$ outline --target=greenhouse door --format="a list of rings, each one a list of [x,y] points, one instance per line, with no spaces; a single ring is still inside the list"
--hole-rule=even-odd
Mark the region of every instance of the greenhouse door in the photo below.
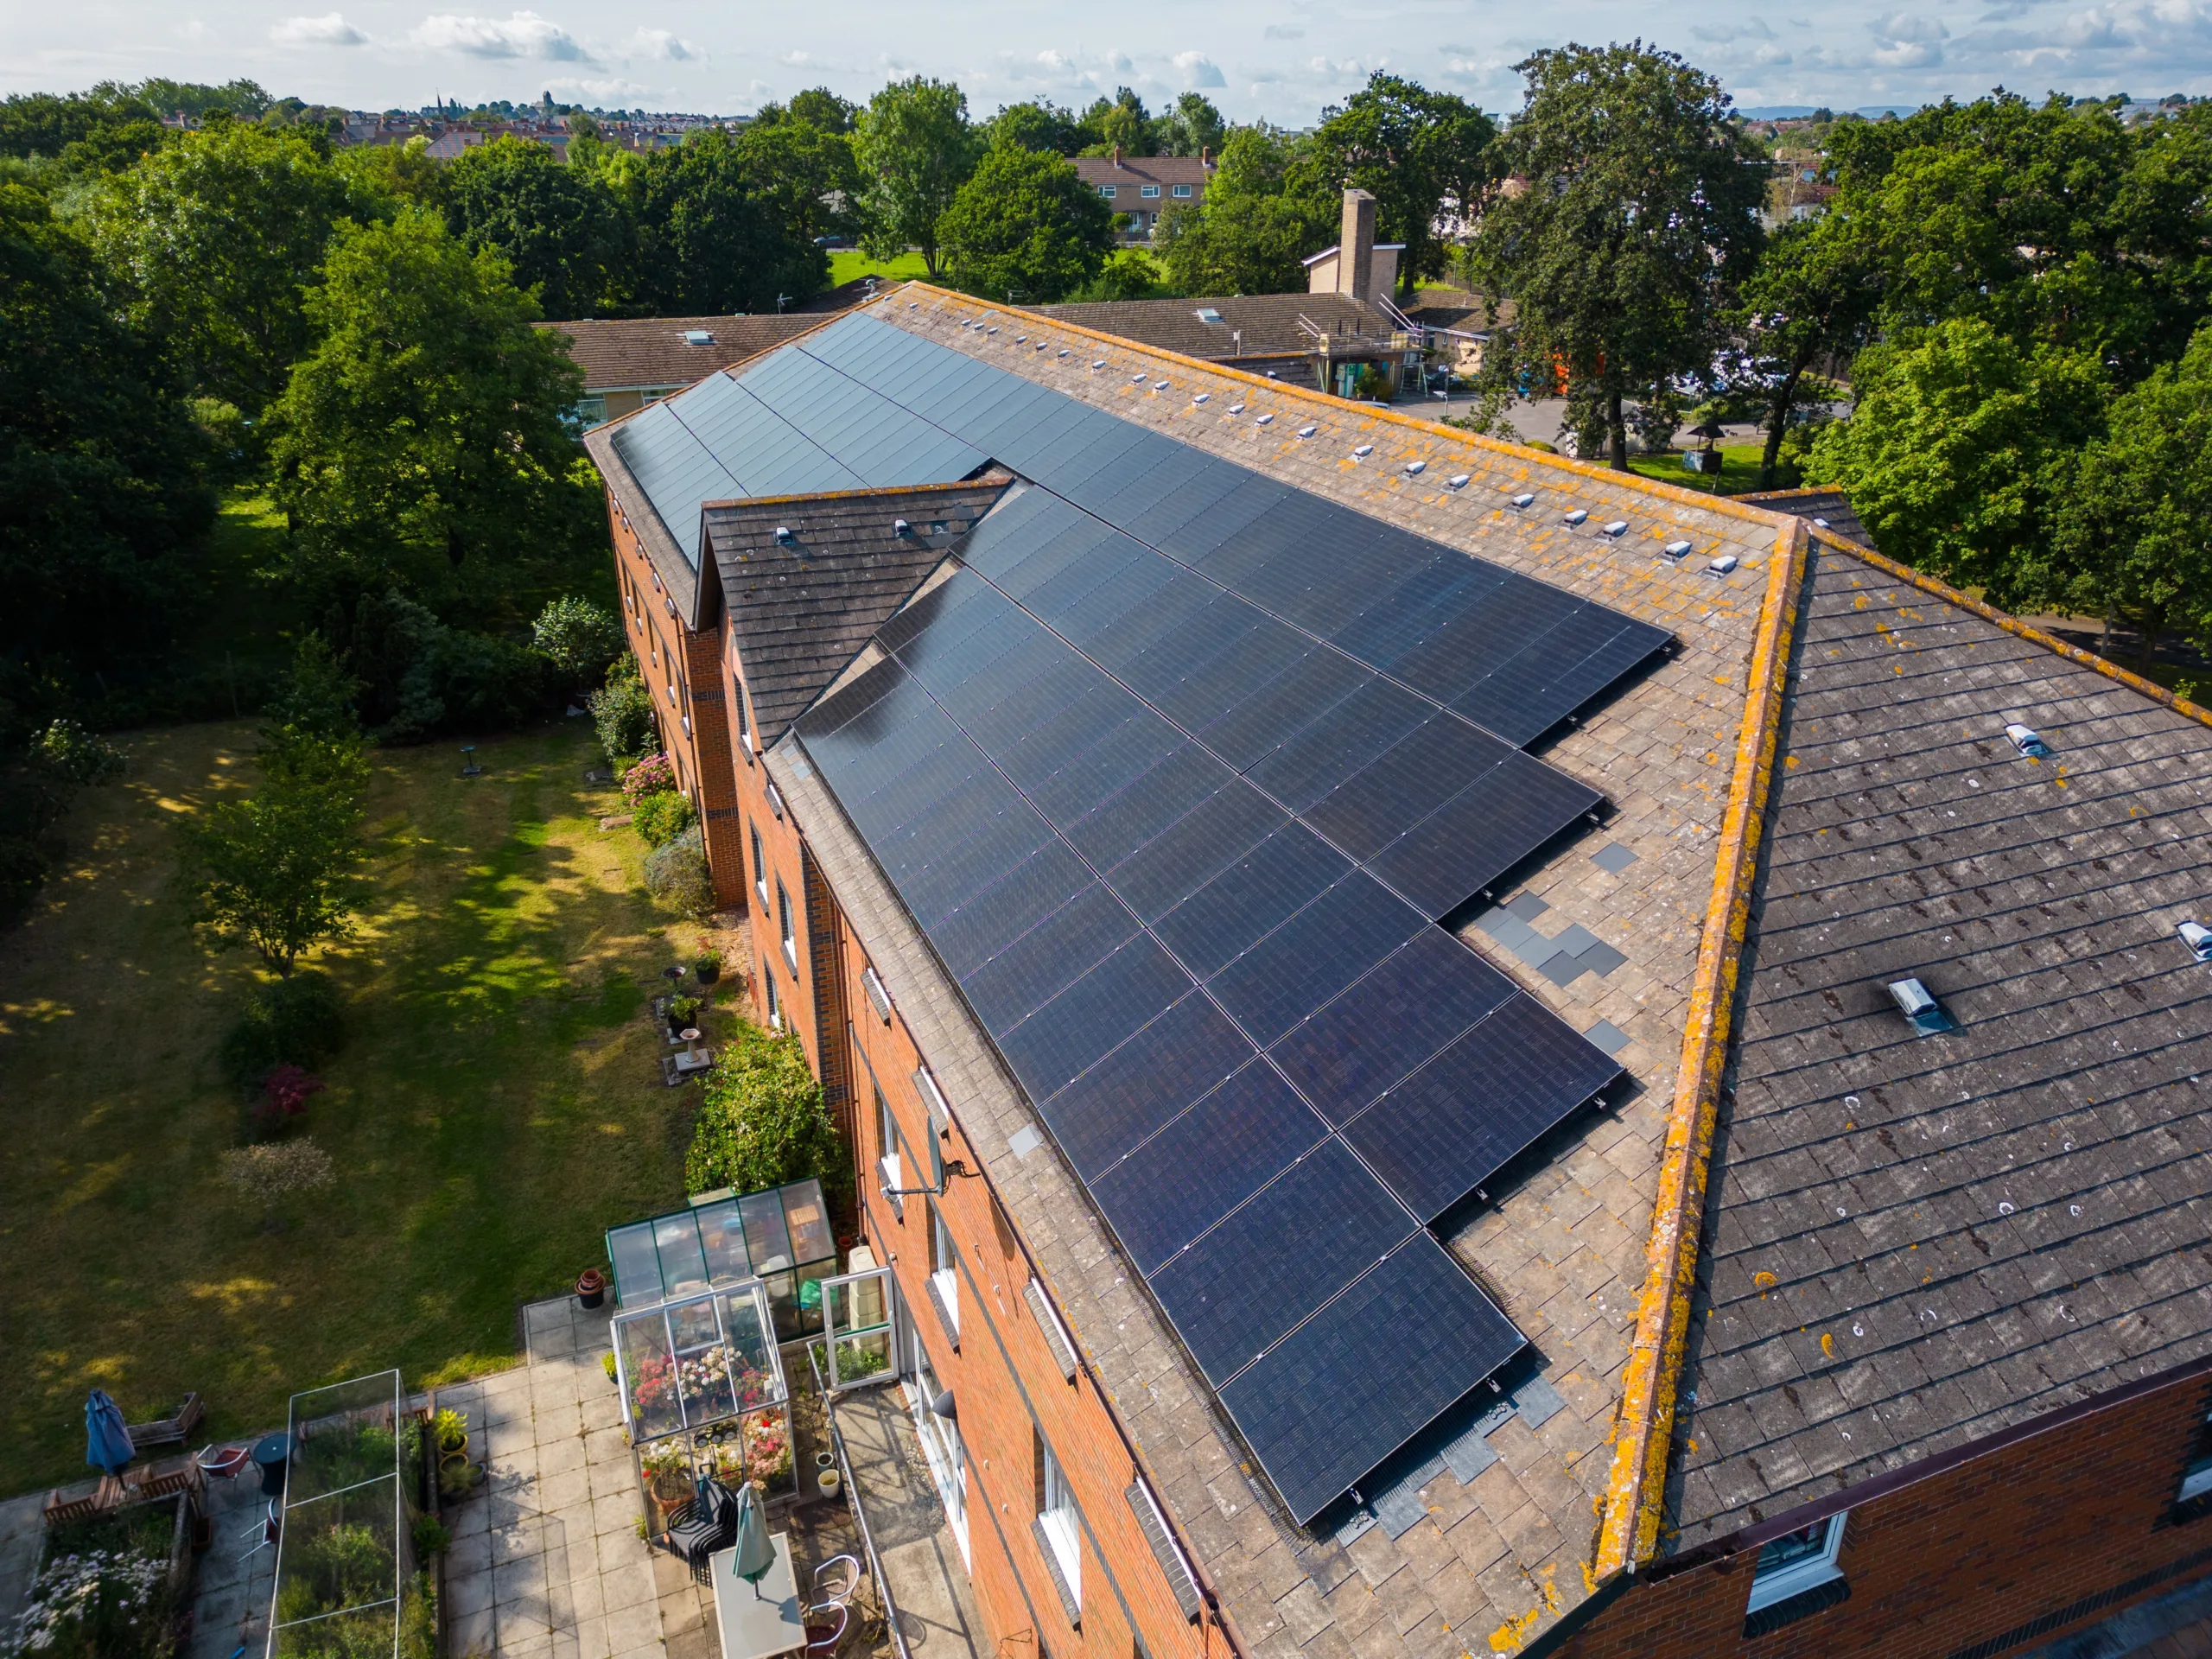
[[[891,1382],[899,1376],[890,1268],[885,1268],[827,1278],[822,1281],[824,1332],[830,1368],[830,1385],[833,1391]]]

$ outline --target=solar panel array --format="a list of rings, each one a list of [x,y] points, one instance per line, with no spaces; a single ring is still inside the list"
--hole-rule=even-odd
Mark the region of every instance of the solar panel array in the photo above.
[[[906,468],[995,458],[1026,478],[968,537],[962,568],[878,632],[884,658],[798,721],[801,741],[1294,1515],[1308,1520],[1519,1350],[1524,1339],[1426,1228],[1619,1075],[1619,1067],[1434,922],[1599,804],[1598,795],[1519,748],[1664,645],[1661,632],[1281,485],[868,318],[850,318],[782,351],[731,383],[855,477],[886,444]]]

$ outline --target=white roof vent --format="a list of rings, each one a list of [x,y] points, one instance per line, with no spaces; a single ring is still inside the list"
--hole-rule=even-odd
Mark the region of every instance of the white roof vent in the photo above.
[[[1211,394],[1202,392],[1194,396],[1192,401],[1195,405],[1202,405],[1210,401]]]
[[[1228,406],[1227,412],[1232,415],[1241,414],[1245,410],[1245,404],[1241,401]]]
[[[1533,504],[1535,498],[1533,493],[1524,493],[1512,498],[1510,505],[1517,510],[1525,509]]]
[[[985,332],[989,335],[995,335],[1000,330],[998,326],[993,325],[986,328]]]
[[[1570,526],[1579,526],[1586,521],[1589,516],[1587,510],[1576,509],[1565,515],[1564,522]]]
[[[790,543],[793,538],[793,532],[788,525],[777,525],[774,533],[775,540],[779,543]]]
[[[1062,348],[1056,353],[1056,359],[1064,359],[1071,355],[1070,350],[1066,348]]]
[[[1255,417],[1255,425],[1264,427],[1271,423],[1274,418],[1274,413],[1265,413]]]
[[[1946,1013],[1938,1001],[1916,976],[1891,982],[1886,988],[1890,996],[1920,1035],[1934,1034],[1955,1029],[1955,1023]]]
[[[1310,424],[1299,429],[1296,435],[1300,439],[1307,439],[1313,435],[1318,430],[1318,426]]]
[[[1021,334],[1015,337],[1015,343],[1027,343],[1027,338],[1026,334]]]
[[[1470,475],[1463,474],[1453,475],[1446,480],[1446,487],[1455,491],[1464,488],[1470,480]]]
[[[1425,471],[1427,462],[1423,461],[1415,461],[1406,464],[1403,469],[1407,476],[1415,476]]]
[[[1090,365],[1093,370],[1102,369],[1107,366],[1107,359],[1095,359]]]
[[[2212,930],[2196,921],[2183,921],[2177,925],[2177,932],[2183,942],[2190,950],[2199,963],[2212,963]]]
[[[1609,537],[1617,538],[1624,534],[1629,527],[1627,521],[1612,521],[1603,526],[1603,533]]]
[[[1374,446],[1370,443],[1356,447],[1352,453],[1355,458],[1363,458],[1372,453]]]
[[[2005,729],[2006,737],[2021,755],[2037,757],[2047,755],[2051,752],[2044,741],[2033,728],[2019,723],[2008,723]]]
[[[1686,556],[1692,550],[1692,543],[1685,539],[1668,543],[1662,550],[1662,556],[1671,561],[1678,561]]]
[[[1164,378],[1154,383],[1154,390],[1156,391],[1167,390],[1171,383]]]
[[[1811,522],[1817,527],[1826,530],[1831,527],[1828,521],[1825,518],[1815,517]]]
[[[687,344],[697,346],[703,345],[710,345],[715,343],[715,335],[709,330],[698,329],[686,330],[683,336]]]
[[[903,537],[912,535],[912,527],[909,522],[903,518],[894,519],[894,536]]]
[[[1219,324],[1224,320],[1217,309],[1211,307],[1204,307],[1197,309],[1195,315],[1199,321],[1207,324]]]
[[[1736,556],[1730,554],[1723,554],[1710,561],[1706,567],[1706,574],[1716,576],[1724,576],[1738,568],[1738,561]]]
[[[1132,385],[1142,385],[1147,378],[1144,372],[1139,372],[1132,376]]]

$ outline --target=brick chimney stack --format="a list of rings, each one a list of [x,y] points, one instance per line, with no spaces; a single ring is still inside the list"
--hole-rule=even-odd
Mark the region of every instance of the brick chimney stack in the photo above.
[[[1121,147],[1117,144],[1113,147],[1112,159],[1114,167],[1118,169],[1121,166]]]
[[[1371,301],[1375,242],[1376,199],[1364,190],[1348,187],[1344,192],[1338,264],[1337,290],[1363,302]]]

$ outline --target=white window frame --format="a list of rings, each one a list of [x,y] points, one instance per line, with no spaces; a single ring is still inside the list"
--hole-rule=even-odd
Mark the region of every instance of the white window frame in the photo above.
[[[2206,1449],[2212,1440],[2212,1415],[2208,1415],[2205,1428],[2201,1433],[2198,1444],[2205,1454],[2194,1459],[2187,1466],[2176,1500],[2177,1503],[2186,1503],[2212,1492],[2212,1449]]]
[[[1751,1614],[1845,1576],[1838,1562],[1845,1532],[1847,1510],[1811,1524],[1826,1528],[1820,1552],[1764,1572],[1755,1569],[1745,1612]]]
[[[950,1334],[957,1344],[959,1335],[957,1255],[949,1229],[938,1205],[930,1205],[931,1281],[937,1290]]]
[[[1102,185],[1097,188],[1099,195],[1104,200],[1116,200],[1116,187],[1113,185]]]
[[[768,1020],[771,1028],[780,1033],[784,1028],[784,1024],[780,1000],[775,979],[772,972],[767,971],[765,962],[762,982]]]
[[[748,823],[754,868],[754,887],[765,909],[770,900],[767,870],[765,860],[763,844],[757,824]]]
[[[1141,200],[1149,200],[1157,199],[1160,194],[1160,187],[1155,184],[1141,186]]]
[[[874,1092],[879,1140],[881,1149],[878,1161],[878,1173],[884,1192],[893,1195],[906,1185],[898,1128],[887,1101],[878,1088]],[[890,1196],[888,1200],[897,1218],[904,1222],[904,1202],[902,1197]]]
[[[1176,200],[1189,200],[1192,198],[1193,191],[1192,186],[1185,184],[1172,186],[1172,197]]]
[[[795,976],[798,966],[793,914],[787,890],[779,877],[776,884],[778,917],[783,955]]]
[[[1077,1504],[1065,1470],[1039,1430],[1037,1442],[1041,1463],[1039,1529],[1051,1548],[1067,1584],[1070,1597],[1081,1608],[1081,1524]]]

